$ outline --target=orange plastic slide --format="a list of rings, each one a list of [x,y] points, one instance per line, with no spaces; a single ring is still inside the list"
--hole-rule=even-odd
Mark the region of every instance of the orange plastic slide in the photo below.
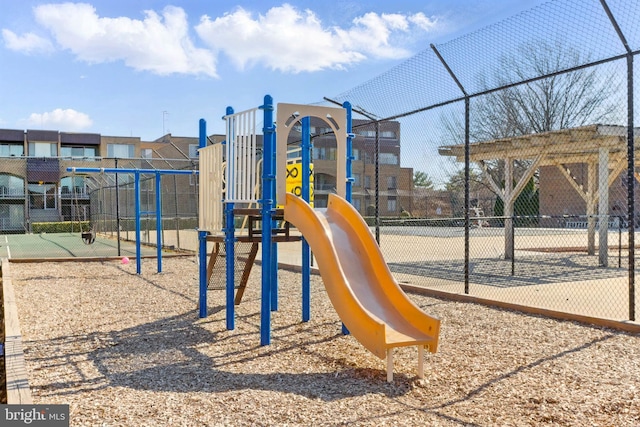
[[[387,358],[387,378],[391,382],[393,373],[392,348],[403,346],[418,346],[418,376],[423,377],[423,349],[436,352],[441,320],[428,315],[409,299],[392,276],[372,233],[362,217],[345,199],[330,193],[327,209],[312,209],[306,201],[287,192],[284,213],[285,220],[297,227],[309,244],[314,254],[329,297],[339,316],[349,331],[362,345],[381,359]]]

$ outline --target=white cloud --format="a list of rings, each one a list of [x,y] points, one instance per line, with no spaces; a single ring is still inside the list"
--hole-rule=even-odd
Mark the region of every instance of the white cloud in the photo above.
[[[434,18],[430,18],[420,12],[415,14],[408,17],[409,21],[425,31],[430,31],[435,30],[437,26],[439,21]]]
[[[404,48],[394,46],[389,42],[393,31],[407,32],[409,27],[409,22],[404,15],[394,14],[383,14],[381,15],[371,12],[353,20],[354,26],[346,30],[336,30],[345,46],[353,47],[374,56],[386,58],[400,58],[408,56],[410,53]]]
[[[54,128],[66,131],[77,131],[86,129],[92,126],[93,122],[87,114],[71,109],[63,109],[57,108],[50,112],[41,113],[33,113],[25,121],[27,125],[42,128]]]
[[[190,30],[186,12],[181,7],[167,6],[159,13],[149,10],[145,11],[143,20],[124,17],[109,18],[99,16],[94,6],[84,3],[61,3],[36,6],[34,12],[37,23],[49,31],[58,46],[71,52],[80,60],[92,63],[122,61],[129,67],[162,75],[177,73],[217,77],[217,55],[225,55],[240,69],[257,65],[284,72],[311,72],[326,69],[343,69],[371,58],[398,59],[409,56],[411,52],[406,48],[425,32],[437,30],[438,21],[421,13],[411,15],[403,14],[367,13],[352,20],[351,25],[342,27],[324,25],[313,11],[298,9],[286,3],[257,16],[240,7],[217,18],[202,16],[195,30],[207,48],[196,47],[189,34]],[[5,42],[10,48],[27,52],[40,50],[53,49],[52,43],[32,33],[19,36],[9,30],[2,30]]]
[[[18,51],[28,54],[35,53],[45,53],[53,51],[53,46],[50,41],[35,34],[30,32],[20,36],[13,32],[7,29],[3,29],[2,32],[3,39],[6,47],[11,50]]]
[[[435,26],[436,21],[428,19],[424,14],[407,15],[368,13],[353,20],[352,27],[345,29],[334,27],[324,27],[316,15],[310,10],[300,11],[287,3],[280,6],[269,9],[265,15],[259,15],[254,18],[251,13],[240,7],[233,12],[215,19],[203,15],[200,24],[195,27],[198,34],[211,48],[226,55],[240,68],[260,63],[268,68],[289,72],[315,71],[325,69],[341,69],[369,58],[402,58],[411,54],[408,50],[393,44],[393,35],[400,33],[406,35],[413,31],[427,31],[432,29],[426,24],[430,23]]]
[[[272,69],[294,72],[319,70],[325,68],[336,68],[365,59],[359,52],[346,50],[335,45],[336,36],[323,28],[319,20],[310,10],[303,14],[286,4],[281,7],[274,7],[263,16],[254,19],[248,11],[239,8],[234,12],[212,20],[207,16],[202,17],[200,24],[196,26],[196,31],[206,44],[216,51],[224,53],[240,68],[260,63]]]
[[[92,5],[80,3],[65,3],[63,4],[48,4],[37,6],[34,10],[36,19],[40,25],[50,30],[56,41],[62,48],[70,50],[78,59],[92,63],[98,63],[121,60],[127,65],[137,70],[149,71],[162,75],[166,75],[174,73],[216,75],[215,57],[210,51],[195,47],[189,36],[187,18],[183,9],[171,6],[165,7],[160,15],[153,11],[145,11],[145,19],[138,20],[125,17],[111,18],[99,17]]]

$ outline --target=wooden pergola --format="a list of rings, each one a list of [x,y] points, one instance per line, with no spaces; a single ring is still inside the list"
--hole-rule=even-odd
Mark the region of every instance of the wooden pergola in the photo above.
[[[609,188],[622,171],[627,169],[627,127],[608,125],[589,125],[574,128],[479,142],[470,144],[469,150],[470,162],[477,164],[483,172],[483,178],[502,199],[504,203],[505,229],[505,258],[510,259],[514,245],[512,221],[515,201],[537,169],[543,166],[554,166],[558,168],[567,181],[585,201],[588,220],[588,254],[595,254],[596,215],[600,211],[599,232],[599,261],[602,266],[608,266],[608,236]],[[501,188],[488,172],[486,163],[491,160],[505,160],[504,178],[505,188]],[[465,162],[465,144],[438,147],[439,155],[455,157],[458,162]],[[569,163],[585,163],[588,169],[586,186],[573,178],[565,164]],[[528,160],[530,164],[524,173],[514,185],[514,160]],[[634,172],[636,179],[640,181],[640,176]],[[639,135],[635,128],[634,134]]]

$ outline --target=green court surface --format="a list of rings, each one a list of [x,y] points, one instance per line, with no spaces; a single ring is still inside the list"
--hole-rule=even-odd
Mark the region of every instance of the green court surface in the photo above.
[[[0,235],[0,257],[5,257],[11,259],[69,258],[96,258],[125,256],[131,258],[136,256],[135,242],[125,241],[120,241],[120,251],[118,251],[118,240],[97,235],[93,244],[85,244],[82,239],[80,233],[43,233],[36,234]],[[141,256],[157,256],[156,247],[141,245]],[[163,251],[163,256],[168,252]]]

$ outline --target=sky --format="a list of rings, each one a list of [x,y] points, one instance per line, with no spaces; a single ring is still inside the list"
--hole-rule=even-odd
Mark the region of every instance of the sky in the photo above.
[[[199,118],[207,120],[207,133],[224,133],[223,116],[228,105],[239,111],[259,106],[267,93],[277,102],[313,104],[340,94],[369,80],[429,47],[430,43],[442,43],[500,21],[545,2],[541,0],[325,0],[257,1],[181,0],[96,0],[84,3],[25,0],[0,0],[0,128],[57,130],[65,132],[89,132],[112,136],[134,136],[150,142],[169,132],[175,136],[197,136]]]

